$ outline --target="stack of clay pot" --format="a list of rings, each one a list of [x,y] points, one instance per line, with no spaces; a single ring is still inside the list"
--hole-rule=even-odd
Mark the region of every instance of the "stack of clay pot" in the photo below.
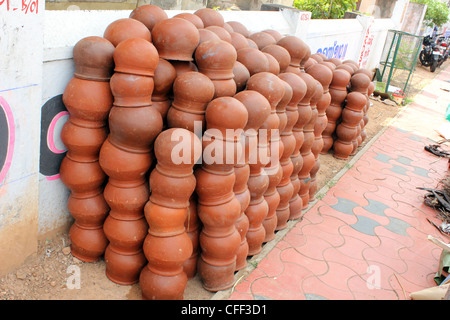
[[[75,219],[70,231],[72,254],[84,261],[95,261],[104,256],[107,277],[117,284],[139,283],[144,299],[183,299],[187,281],[198,275],[205,289],[214,292],[232,287],[235,283],[235,272],[246,267],[248,258],[260,253],[265,243],[274,239],[276,232],[287,227],[289,221],[301,218],[317,190],[315,178],[320,167],[319,153],[329,151],[333,143],[336,158],[355,150],[364,136],[363,128],[367,121],[368,96],[371,92],[369,76],[353,62],[330,59],[319,53],[312,54],[308,45],[296,36],[284,35],[270,29],[251,32],[239,21],[225,22],[220,12],[206,8],[190,13],[181,13],[169,18],[164,10],[154,5],[141,5],[127,17],[109,23],[102,37],[89,37],[80,41],[74,48],[75,72],[64,93],[64,102],[71,115],[61,134],[68,151],[61,165],[61,178],[71,192],[67,206]]]
[[[141,38],[130,38],[119,43],[114,52],[115,72],[111,78],[111,89],[114,96],[114,103],[109,115],[109,126],[110,132],[100,151],[100,165],[109,177],[108,183],[105,188],[104,195],[111,209],[110,213],[104,224],[104,231],[110,243],[105,253],[106,273],[109,279],[120,284],[130,284],[138,282],[140,272],[146,261],[142,248],[143,242],[147,232],[148,226],[144,216],[144,206],[148,200],[149,194],[149,189],[146,175],[153,162],[152,148],[154,140],[164,127],[160,112],[152,107],[153,75],[159,61],[157,49],[148,40]]]
[[[186,231],[185,222],[187,220],[191,197],[196,187],[196,181],[193,171],[194,165],[201,155],[201,142],[195,134],[185,129],[179,128],[171,128],[162,132],[156,139],[154,148],[157,161],[156,168],[152,170],[149,183],[152,193],[145,207],[145,216],[149,226],[147,235],[143,245],[143,249],[148,262],[140,274],[139,282],[144,299],[160,300],[175,299],[182,299],[188,278],[184,268],[186,262],[193,254],[193,244]]]
[[[106,176],[99,164],[99,151],[107,135],[107,120],[113,101],[109,80],[113,72],[114,64],[113,58],[114,46],[107,40],[101,37],[88,37],[81,40],[74,46],[73,53],[75,68],[74,76],[66,86],[63,96],[63,101],[70,115],[61,132],[61,138],[68,150],[61,164],[60,171],[61,179],[71,192],[68,201],[68,209],[75,221],[70,229],[71,251],[74,256],[83,261],[89,262],[96,261],[102,257],[106,248],[108,241],[103,231],[103,223],[109,212],[109,208],[103,197],[103,189]]]
[[[232,97],[218,97],[211,101],[206,108],[206,118],[207,128],[203,136],[203,154],[202,165],[194,172],[197,179],[196,192],[198,198],[197,213],[203,225],[200,236],[200,244],[201,252],[198,264],[198,272],[202,280],[205,289],[211,291],[217,291],[229,288],[234,285],[234,273],[236,269],[236,256],[240,247],[241,239],[235,225],[241,213],[241,205],[234,193],[235,178],[234,167],[242,152],[241,139],[240,135],[247,122],[248,112],[244,105],[238,100]]]

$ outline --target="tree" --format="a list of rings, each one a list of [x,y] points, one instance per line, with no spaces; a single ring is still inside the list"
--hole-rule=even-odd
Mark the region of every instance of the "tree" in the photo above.
[[[427,5],[427,9],[424,18],[424,22],[427,26],[431,26],[435,25],[439,27],[449,21],[449,17],[450,11],[446,3],[439,0],[410,0],[413,2]]]
[[[343,17],[346,11],[351,11],[355,9],[357,0],[333,0],[329,1],[321,0],[294,0],[293,6],[299,9],[312,12],[312,19],[338,19]]]

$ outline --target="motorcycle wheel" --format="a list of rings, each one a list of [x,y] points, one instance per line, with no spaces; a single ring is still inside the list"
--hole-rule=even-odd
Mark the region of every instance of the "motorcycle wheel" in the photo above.
[[[438,62],[437,60],[433,59],[433,60],[430,66],[430,70],[431,72],[435,72],[436,68],[437,68]]]
[[[428,60],[424,51],[421,51],[419,57],[419,59],[422,65],[426,67],[430,66],[430,63],[431,65],[429,58]]]

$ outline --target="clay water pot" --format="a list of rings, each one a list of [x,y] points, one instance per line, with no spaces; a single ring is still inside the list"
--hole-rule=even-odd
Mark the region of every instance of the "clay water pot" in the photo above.
[[[311,67],[313,65],[318,63],[317,61],[310,57],[305,63],[304,66],[304,70],[307,71],[309,67]]]
[[[257,32],[250,35],[248,38],[254,41],[257,45],[259,50],[262,50],[265,46],[276,44],[276,42],[277,42],[273,36],[266,32],[264,32],[260,31],[262,32]]]
[[[233,28],[226,22],[224,22],[223,28],[224,28],[230,33],[234,32]]]
[[[221,14],[217,11],[213,9],[209,8],[202,8],[195,11],[194,14],[201,18],[203,22],[205,28],[206,28],[210,26],[218,26],[223,27],[224,25],[224,19]]]
[[[202,131],[205,127],[205,123],[204,116],[207,104],[213,99],[215,90],[213,82],[204,74],[197,72],[187,72],[178,76],[175,80],[173,86],[173,92],[174,96],[172,106],[169,110],[168,117],[168,123],[169,127],[180,127],[194,132],[195,121],[200,121],[202,124]]]
[[[233,32],[230,34],[231,38],[231,43],[235,48],[237,52],[240,49],[249,47],[249,44],[246,38],[241,34],[236,32]]]
[[[155,25],[152,31],[152,40],[159,53],[159,57],[168,60],[193,61],[193,54],[199,42],[200,38],[198,29],[190,22],[185,19],[177,18],[171,18],[159,22]]]
[[[285,36],[276,43],[284,48],[290,53],[291,59],[289,66],[292,67],[292,71],[296,72],[296,69],[300,67],[301,62],[308,53],[308,45],[304,41],[299,38],[295,36]]]
[[[342,64],[342,61],[340,59],[336,58],[329,58],[331,59],[325,60],[325,61],[333,63],[336,66],[338,66]]]
[[[67,207],[69,211],[73,217],[76,221],[77,225],[84,228],[88,228],[92,226],[98,226],[102,225],[109,212],[109,207],[106,202],[101,191],[96,194],[91,195],[88,197],[83,197],[78,198],[71,195],[68,199],[67,203]]]
[[[123,18],[114,21],[107,26],[104,32],[103,37],[111,42],[115,47],[124,40],[132,38],[141,38],[150,42],[152,41],[152,35],[150,31],[145,24],[137,20],[130,18]]]
[[[82,162],[76,161],[68,157],[66,157],[61,161],[60,174],[61,181],[70,189],[72,195],[76,197],[80,197],[89,193],[97,194],[100,189],[105,178],[105,174],[100,166],[98,161],[88,162]],[[91,179],[84,179],[87,175]]]
[[[185,228],[188,235],[192,243],[193,249],[192,255],[184,262],[183,269],[189,279],[194,278],[197,272],[197,265],[200,248],[199,240],[200,230],[201,227],[197,212],[197,201],[196,196],[194,193],[191,198],[185,223]]]
[[[197,28],[198,29],[203,29],[204,27],[204,26],[203,22],[199,16],[195,15],[192,13],[186,12],[182,12],[172,17],[174,18],[178,18],[185,19],[189,21],[194,24]]]
[[[168,18],[167,14],[164,10],[159,7],[155,5],[149,4],[145,4],[147,5],[142,5],[136,8],[130,13],[129,17],[137,20],[141,22],[151,31],[155,25],[159,22]]]
[[[235,81],[236,85],[236,92],[239,92],[244,90],[247,82],[250,77],[250,73],[246,67],[240,62],[236,61],[234,66],[233,69],[234,78],[232,79]]]
[[[369,77],[365,74],[361,72],[359,73],[354,73],[351,78],[350,83],[351,87],[351,91],[357,91],[366,94],[369,86],[371,82]]]
[[[257,44],[252,40],[248,38],[247,40],[249,45],[249,47],[256,49],[258,49],[259,51]]]
[[[269,67],[268,72],[270,72],[276,75],[278,75],[280,72],[280,66],[277,60],[273,56],[268,53],[263,53],[265,54],[267,59],[269,63]]]
[[[198,29],[200,38],[199,43],[200,44],[207,41],[214,40],[221,40],[219,36],[215,33],[210,30],[204,29]]]
[[[154,89],[152,95],[152,107],[159,111],[163,119],[165,119],[170,105],[169,95],[172,89],[173,84],[177,76],[176,70],[171,63],[164,59],[160,58],[157,66],[154,72]]]
[[[280,69],[280,73],[286,72],[285,71],[289,65],[290,61],[290,55],[288,51],[283,47],[276,44],[272,44],[265,47],[261,50],[262,52],[267,53],[271,55],[278,61]]]
[[[71,254],[75,257],[83,261],[88,262],[94,262],[99,260],[103,255],[108,244],[108,240],[107,240],[101,227],[94,229],[90,228],[86,229],[79,227],[75,222],[69,230],[69,236],[71,240]]]
[[[225,28],[217,26],[209,26],[204,29],[207,30],[208,30],[216,34],[220,39],[229,43],[233,42],[230,34]]]
[[[111,208],[112,215],[127,220],[137,220],[142,218],[145,204],[148,200],[149,194],[149,187],[147,182],[142,180],[139,182],[133,183],[118,181],[114,181],[107,183],[104,189],[104,198],[110,208]]]
[[[72,118],[73,123],[90,127],[99,127],[104,126],[113,103],[113,97],[110,86],[110,83],[105,81],[94,81],[81,79],[74,77],[67,84],[63,94],[63,102],[70,114]]]
[[[110,133],[109,138],[111,143],[124,150],[147,152],[151,152],[151,143],[161,131],[163,127],[163,123],[161,115],[157,110],[150,106],[138,107],[133,108],[125,107],[112,107],[109,118],[109,125]]]
[[[153,44],[141,38],[133,38],[124,40],[119,44],[117,45],[113,55],[115,66],[114,71],[117,72],[152,77],[156,68],[159,63],[159,59],[158,52]]]
[[[276,110],[276,107],[283,97],[284,96],[285,86],[278,76],[268,72],[261,72],[251,76],[247,83],[247,90],[254,90],[260,92],[268,100],[274,111]]]
[[[271,106],[269,102],[264,95],[259,92],[254,90],[248,89],[236,94],[234,98],[240,101],[244,106],[247,110],[248,114],[248,119],[244,129],[250,132],[252,131],[256,133],[258,129],[262,126],[271,112]]]
[[[185,61],[173,60],[168,61],[170,62],[175,69],[178,77],[180,75],[183,73],[193,71],[198,72],[198,69],[196,65],[193,61]]]
[[[228,42],[222,40],[218,41],[207,41],[200,44],[195,51],[195,58],[199,71],[213,80],[224,80],[233,79],[234,75],[233,72],[234,64],[236,61],[237,56],[235,48]]]
[[[231,97],[236,94],[237,90],[237,85],[234,79],[226,79],[224,80],[212,80],[213,83],[215,88],[214,98],[223,97],[228,96],[226,97]]]
[[[108,81],[113,73],[114,67],[113,55],[115,48],[113,44],[108,40],[102,37],[94,36],[86,37],[78,41],[73,48],[73,59],[75,66],[74,76],[81,79],[97,81]]]
[[[248,70],[252,76],[253,75],[262,72],[269,72],[269,62],[267,58],[264,53],[254,48],[249,47],[247,48],[243,48],[238,50],[237,55],[237,61],[241,62]]]
[[[112,77],[109,84],[114,98],[113,104],[116,106],[125,107],[137,107],[148,106],[152,104],[152,96],[154,85],[153,77],[135,75],[133,74],[115,72]]]
[[[262,31],[265,32],[271,35],[275,40],[277,42],[283,38],[283,35],[279,32],[275,30],[271,29],[266,29]]]
[[[69,120],[64,125],[61,131],[61,140],[67,148],[67,153],[65,154],[76,161],[85,162],[97,161],[100,148],[107,136],[106,126],[94,128],[78,125],[72,121],[73,117],[69,115]]]
[[[232,27],[233,31],[242,34],[247,39],[250,34],[250,33],[245,25],[237,21],[227,21],[227,24]]]
[[[350,75],[353,75],[354,71],[354,70],[350,65],[341,63],[340,65],[336,66],[335,70],[343,70],[347,71]]]

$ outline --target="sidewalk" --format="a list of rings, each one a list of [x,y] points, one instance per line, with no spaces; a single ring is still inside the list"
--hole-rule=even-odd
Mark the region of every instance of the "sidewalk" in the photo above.
[[[450,241],[428,222],[427,218],[439,225],[441,223],[433,209],[423,204],[424,192],[415,187],[436,187],[439,180],[445,177],[448,167],[447,159],[442,159],[424,150],[424,146],[432,144],[442,139],[433,131],[445,121],[445,111],[450,101],[450,92],[441,89],[450,90],[450,67],[447,67],[414,98],[414,102],[404,109],[385,131],[381,132],[352,159],[346,169],[338,174],[336,184],[327,190],[320,190],[316,202],[312,203],[301,221],[290,221],[288,228],[277,233],[277,238],[265,245],[260,255],[249,261],[248,267],[237,274],[237,284],[230,290],[217,293],[212,299],[277,300],[315,300],[320,299],[337,300],[410,300],[409,294],[435,285],[434,277],[438,269],[439,259],[442,250],[427,239],[429,234],[445,242]]]

